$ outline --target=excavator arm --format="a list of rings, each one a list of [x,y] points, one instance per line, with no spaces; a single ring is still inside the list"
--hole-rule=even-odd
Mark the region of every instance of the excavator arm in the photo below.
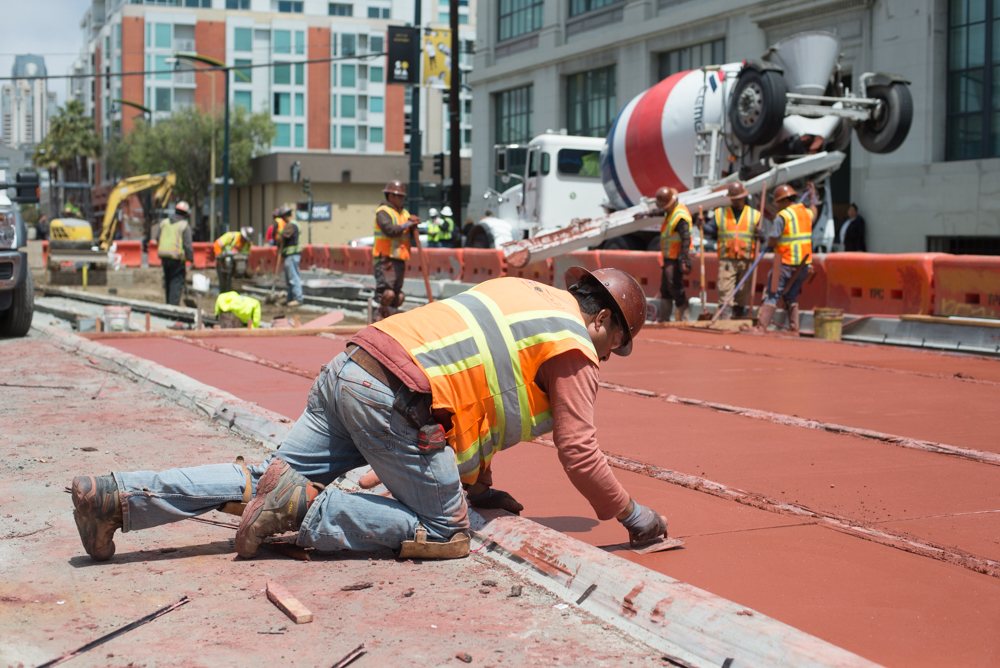
[[[162,206],[169,198],[176,183],[176,175],[170,171],[162,173],[134,176],[121,181],[114,187],[109,195],[100,236],[100,247],[102,251],[107,251],[114,236],[117,220],[116,215],[119,205],[131,195],[149,189],[156,188],[153,200],[154,207]]]

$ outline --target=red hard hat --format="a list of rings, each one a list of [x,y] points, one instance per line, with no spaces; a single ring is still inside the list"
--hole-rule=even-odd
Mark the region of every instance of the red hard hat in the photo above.
[[[676,205],[678,196],[678,191],[673,188],[664,186],[659,188],[656,192],[655,197],[659,207],[665,210],[670,210]]]
[[[646,298],[640,286],[632,276],[621,270],[612,268],[595,270],[591,272],[581,266],[569,267],[565,274],[565,283],[569,286],[588,278],[601,287],[613,300],[616,307],[616,315],[625,328],[622,345],[611,352],[621,356],[628,356],[632,350],[632,341],[641,329],[646,319]]]
[[[383,190],[383,193],[388,194],[394,194],[404,196],[406,196],[406,191],[404,186],[400,180],[393,180],[388,182]]]
[[[773,193],[773,199],[775,202],[794,197],[798,195],[794,188],[787,184],[783,184],[776,187]]]
[[[741,182],[737,181],[728,185],[727,191],[727,195],[730,200],[737,199],[744,199],[748,197],[749,193],[745,188]]]

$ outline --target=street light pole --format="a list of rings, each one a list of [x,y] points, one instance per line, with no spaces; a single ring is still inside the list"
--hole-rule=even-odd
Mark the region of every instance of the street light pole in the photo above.
[[[229,130],[230,110],[230,68],[223,69],[225,80],[225,107],[223,161],[223,187],[222,220],[221,230],[223,234],[229,231],[229,211],[230,207],[229,194],[230,128]]]
[[[410,155],[409,212],[413,215],[419,215],[420,189],[420,173],[422,165],[421,150],[422,152],[420,125],[420,90],[421,86],[420,75],[422,57],[422,49],[423,33],[421,27],[422,20],[421,11],[421,0],[415,0],[415,16],[414,23],[418,31],[418,56],[415,65],[418,75],[416,84],[411,87],[411,114]]]

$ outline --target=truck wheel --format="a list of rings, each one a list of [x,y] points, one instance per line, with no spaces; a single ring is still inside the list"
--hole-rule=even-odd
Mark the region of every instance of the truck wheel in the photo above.
[[[492,233],[486,227],[479,225],[475,225],[471,230],[466,240],[465,247],[470,248],[483,248],[494,249],[495,245]]]
[[[637,237],[633,235],[625,235],[606,240],[600,247],[603,250],[617,250],[640,251],[645,250],[645,244]]]
[[[786,102],[786,86],[781,73],[771,70],[759,71],[753,68],[747,67],[742,70],[730,98],[729,113],[732,131],[741,142],[747,145],[763,145],[773,140],[781,130],[785,114]]]
[[[13,292],[11,306],[5,311],[0,313],[0,337],[24,337],[28,332],[31,325],[33,313],[33,281],[29,268],[25,281]]]
[[[872,86],[867,89],[867,97],[881,100],[883,104],[878,107],[873,117],[855,126],[858,138],[863,147],[871,152],[881,154],[892,152],[905,140],[911,125],[913,113],[913,104],[911,95],[907,85],[899,82],[884,86]]]

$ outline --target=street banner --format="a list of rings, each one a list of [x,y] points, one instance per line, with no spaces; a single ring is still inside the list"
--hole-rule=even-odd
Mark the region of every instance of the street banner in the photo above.
[[[423,44],[423,85],[430,87],[446,89],[450,87],[451,65],[451,30],[425,29]]]
[[[408,84],[413,85],[419,83],[419,32],[418,28],[392,26],[388,27],[388,71],[387,84]]]

